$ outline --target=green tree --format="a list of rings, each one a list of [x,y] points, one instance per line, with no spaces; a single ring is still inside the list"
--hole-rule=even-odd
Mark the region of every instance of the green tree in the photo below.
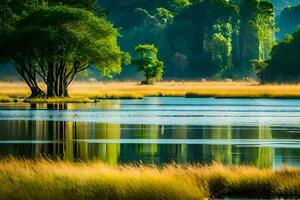
[[[272,49],[271,55],[271,59],[264,62],[260,61],[256,61],[253,66],[256,67],[257,73],[258,76],[263,83],[268,82],[299,82],[300,78],[300,64],[299,66],[300,60],[300,29],[292,35],[286,36],[285,40],[281,42]]]
[[[37,9],[19,21],[14,31],[7,35],[4,40],[0,40],[1,56],[6,58],[12,62],[19,73],[28,85],[32,92],[31,97],[35,97],[43,94],[37,84],[37,77],[40,76],[47,86],[47,97],[53,97],[55,96],[64,97],[68,96],[68,86],[74,79],[78,73],[85,70],[92,65],[96,65],[97,68],[102,71],[102,75],[110,77],[115,73],[120,73],[123,53],[117,44],[118,33],[111,23],[102,18],[97,17],[92,13],[83,9],[60,6],[54,6],[52,7],[42,7]]]
[[[259,3],[259,11],[255,21],[259,43],[259,59],[261,60],[265,60],[270,58],[270,54],[273,47],[275,43],[275,33],[277,30],[275,24],[275,14],[274,9],[272,4],[264,1],[263,1]]]
[[[145,44],[143,45],[139,45],[135,47],[135,51],[138,55],[138,59],[134,60],[133,59],[133,64],[137,66],[139,71],[144,72],[145,78],[145,80],[141,82],[143,83],[141,84],[152,84],[157,80],[162,80],[163,74],[164,65],[163,62],[158,60],[157,56],[158,52],[157,48],[153,45],[149,45]]]
[[[251,60],[263,60],[268,58],[275,41],[275,19],[274,9],[272,4],[265,1],[251,0],[242,0],[240,6],[240,40],[239,53],[240,57],[239,62],[241,76],[255,76],[253,69],[251,67]]]
[[[221,78],[230,77],[230,70],[231,70],[233,66],[232,59],[232,50],[231,39],[229,38],[223,37],[225,36],[220,33],[214,33],[213,36],[207,39],[204,44],[204,48],[207,53],[211,54],[212,59],[214,64],[217,68],[219,68],[217,73],[216,76]]]

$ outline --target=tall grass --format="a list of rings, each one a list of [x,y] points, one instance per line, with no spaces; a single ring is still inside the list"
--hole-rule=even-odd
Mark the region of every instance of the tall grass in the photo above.
[[[10,159],[0,161],[0,199],[69,199],[128,199],[132,200],[139,199],[153,200],[160,199],[182,199],[186,200],[193,199],[234,197],[239,198],[249,197],[250,198],[300,198],[300,169],[284,169],[274,172],[270,169],[259,169],[248,166],[236,166],[226,167],[219,164],[214,164],[210,166],[179,166],[171,165],[159,168],[154,166],[135,166],[131,165],[121,166],[109,166],[102,163],[71,163],[40,160],[35,161]]]
[[[275,84],[261,85],[255,82],[160,82],[153,85],[140,85],[136,82],[108,82],[104,83],[98,82],[73,82],[70,87],[70,94],[72,98],[62,99],[53,99],[48,101],[63,102],[73,102],[71,101],[79,102],[88,100],[91,101],[95,101],[103,99],[140,99],[146,97],[198,97],[233,98],[300,98],[300,85],[296,84]],[[17,98],[22,99],[26,98],[30,92],[24,83],[0,83],[0,95],[3,95],[13,99]],[[48,102],[44,99],[36,99],[35,102]],[[42,88],[46,87],[41,84]]]
[[[67,98],[46,98],[48,99],[42,98],[37,98],[29,99],[25,99],[24,102],[31,103],[92,103],[93,101],[93,100],[86,97],[79,97],[73,98],[69,97]]]
[[[19,101],[17,99],[4,95],[0,95],[0,103],[14,102]]]

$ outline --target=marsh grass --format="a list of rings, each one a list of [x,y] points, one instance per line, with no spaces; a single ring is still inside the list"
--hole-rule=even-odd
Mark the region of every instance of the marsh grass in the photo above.
[[[35,161],[10,159],[0,161],[0,199],[101,199],[147,199],[151,200],[162,199],[182,199],[223,198],[229,197],[240,198],[300,198],[300,170],[284,168],[275,172],[270,169],[260,169],[249,166],[232,166],[226,167],[216,163],[209,166],[184,166],[170,165],[162,167],[125,165],[119,166],[110,166],[99,162],[87,163],[72,163],[57,161],[52,161],[40,159]]]
[[[68,103],[81,103],[96,102],[103,99],[141,99],[145,97],[177,97],[200,98],[204,97],[225,98],[281,98],[300,99],[300,85],[296,84],[283,84],[281,85],[277,84],[261,85],[255,82],[160,82],[153,85],[140,85],[136,82],[108,82],[104,83],[98,82],[74,82],[70,87],[71,98],[36,99],[28,100],[29,102],[46,103],[57,103],[61,102]],[[22,101],[29,96],[29,91],[24,83],[6,83],[2,82],[0,85],[0,101],[2,96],[5,96],[4,101],[12,101],[16,99]]]
[[[5,95],[0,95],[0,103],[16,102],[19,100],[17,98],[13,98]]]
[[[71,98],[71,97],[69,98],[39,98],[25,99],[24,102],[29,103],[90,103],[94,102],[93,100],[86,97],[79,97]]]
[[[89,98],[92,99],[96,100],[107,99],[143,99],[144,97],[145,96],[141,94],[136,92],[128,92],[117,91],[113,92],[99,92],[98,94],[90,95]]]

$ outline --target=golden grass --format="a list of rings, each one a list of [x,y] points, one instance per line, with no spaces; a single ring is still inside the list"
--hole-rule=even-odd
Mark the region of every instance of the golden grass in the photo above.
[[[62,103],[90,103],[95,102],[91,99],[86,97],[80,97],[72,98],[68,97],[70,98],[46,98],[48,99],[42,98],[37,98],[29,99],[25,99],[24,102],[31,103]]]
[[[276,85],[272,84],[268,85],[261,85],[255,82],[162,82],[151,85],[139,85],[135,82],[123,82],[101,83],[82,83],[76,82],[70,86],[70,92],[72,95],[93,96],[90,94],[114,94],[117,96],[122,94],[146,96],[178,96],[185,97],[183,96],[192,97],[219,97],[238,98],[236,97],[245,98],[300,98],[300,85]]]
[[[231,197],[240,198],[244,197],[253,198],[300,198],[300,169],[290,169],[286,168],[275,172],[270,169],[260,169],[248,166],[232,166],[226,167],[219,164],[214,164],[210,166],[179,166],[171,165],[159,168],[154,166],[136,166],[132,165],[118,166],[109,166],[102,163],[75,163],[47,161],[42,159],[37,161],[21,160],[11,158],[9,159],[0,161],[0,199],[62,199],[129,199],[133,200],[138,199],[154,200],[159,199],[171,200],[175,199],[182,200],[210,198],[220,198]]]
[[[256,82],[177,82],[160,82],[153,85],[140,85],[136,82],[74,82],[70,87],[70,92],[72,99],[58,100],[53,99],[49,101],[62,102],[84,102],[88,99],[92,100],[99,99],[139,99],[151,96],[158,97],[156,96],[187,97],[205,97],[228,98],[300,98],[300,85],[296,84],[275,84],[261,85]],[[0,96],[3,95],[12,98],[26,98],[30,92],[24,83],[6,83],[2,82],[0,85]],[[35,102],[44,102],[45,100],[40,99]],[[78,100],[71,100],[74,98]],[[44,88],[43,84],[41,87]]]
[[[0,95],[0,101],[1,103],[14,102],[19,100],[13,98],[6,95]]]

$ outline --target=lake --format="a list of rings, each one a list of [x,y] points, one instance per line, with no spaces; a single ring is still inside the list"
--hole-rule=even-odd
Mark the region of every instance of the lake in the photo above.
[[[150,97],[142,100],[104,100],[99,103],[91,104],[44,104],[4,103],[0,104],[0,156],[5,157],[9,155],[28,158],[36,158],[40,156],[46,156],[50,158],[74,161],[83,161],[100,160],[110,164],[127,163],[164,164],[169,163],[185,164],[190,163],[211,163],[215,161],[227,164],[249,164],[261,167],[270,167],[276,169],[282,166],[300,166],[300,100],[258,99],[221,99],[207,98],[191,99],[175,97],[154,98]]]

